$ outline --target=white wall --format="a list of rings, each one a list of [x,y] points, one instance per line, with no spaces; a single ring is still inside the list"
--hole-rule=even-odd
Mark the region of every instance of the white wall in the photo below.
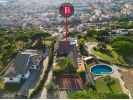
[[[18,77],[15,77],[11,79],[9,77],[5,77],[4,80],[5,83],[18,83],[22,80]]]

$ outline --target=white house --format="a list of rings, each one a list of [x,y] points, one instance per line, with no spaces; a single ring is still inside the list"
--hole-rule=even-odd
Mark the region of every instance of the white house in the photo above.
[[[37,69],[39,64],[37,63],[40,63],[41,59],[39,58],[43,56],[40,56],[38,51],[36,50],[25,50],[25,51],[18,54],[13,60],[9,67],[5,73],[3,78],[5,83],[20,83],[22,79],[24,80],[28,79],[31,73],[31,70],[35,70]],[[37,60],[39,59],[40,61]]]

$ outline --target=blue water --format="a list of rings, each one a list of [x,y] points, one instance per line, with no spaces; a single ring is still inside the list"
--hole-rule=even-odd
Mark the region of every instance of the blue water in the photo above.
[[[112,68],[110,66],[104,65],[97,65],[91,68],[91,72],[96,75],[99,75],[102,74],[100,75],[105,74],[110,74],[112,72]]]

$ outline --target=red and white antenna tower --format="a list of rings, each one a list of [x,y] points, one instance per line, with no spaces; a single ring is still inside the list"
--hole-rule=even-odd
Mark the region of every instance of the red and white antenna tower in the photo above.
[[[64,37],[67,44],[68,33],[69,35],[68,22],[68,17],[72,16],[72,15],[74,12],[74,6],[73,8],[72,4],[68,3],[63,3],[60,7],[59,12],[60,10],[60,14],[64,17],[64,26],[65,32]]]

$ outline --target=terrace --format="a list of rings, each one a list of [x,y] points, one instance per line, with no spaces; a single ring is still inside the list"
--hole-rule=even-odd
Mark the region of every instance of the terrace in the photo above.
[[[74,75],[67,74],[63,75],[57,78],[57,80],[61,80],[57,82],[59,85],[59,89],[68,90],[79,90],[83,88],[83,82],[81,78],[79,77],[81,76]]]

